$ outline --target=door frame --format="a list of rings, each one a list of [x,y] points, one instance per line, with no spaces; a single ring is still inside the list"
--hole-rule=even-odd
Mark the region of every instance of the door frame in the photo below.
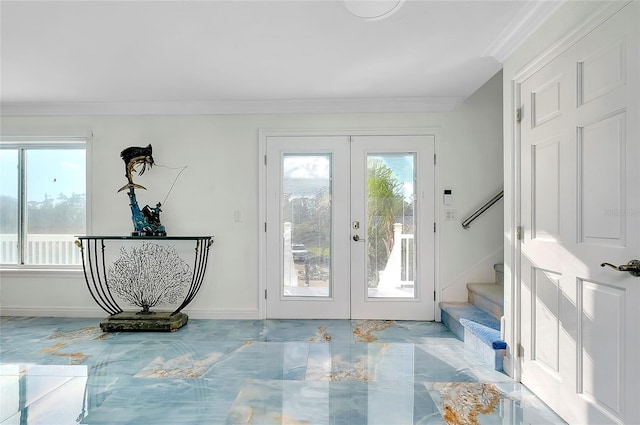
[[[442,140],[440,128],[390,128],[373,130],[361,129],[339,129],[317,130],[293,129],[259,129],[258,146],[258,185],[259,193],[258,206],[259,210],[258,221],[256,228],[258,233],[259,287],[257,295],[258,314],[261,319],[266,319],[266,301],[265,296],[267,285],[267,249],[266,227],[267,217],[267,204],[266,199],[267,185],[266,181],[267,173],[266,161],[267,149],[267,139],[271,137],[296,136],[302,137],[317,136],[434,136],[434,151],[437,156],[441,150],[440,147]],[[436,293],[434,304],[436,321],[440,321],[440,310],[438,305],[441,298],[440,269],[440,232],[435,232],[434,239],[434,289]],[[437,228],[441,228],[439,206],[436,195],[442,191],[438,162],[434,170],[434,212]]]
[[[504,111],[504,177],[504,279],[505,283],[504,306],[505,325],[504,334],[508,349],[504,360],[503,371],[519,383],[521,380],[521,358],[518,348],[521,341],[521,295],[520,291],[521,271],[520,259],[521,245],[516,233],[522,224],[521,215],[521,155],[520,148],[521,140],[520,127],[517,117],[521,101],[521,84],[622,9],[631,1],[608,3],[599,8],[585,21],[572,29],[569,29],[559,41],[543,51],[521,68],[509,82],[504,82],[505,91],[511,99],[509,105],[505,94]]]

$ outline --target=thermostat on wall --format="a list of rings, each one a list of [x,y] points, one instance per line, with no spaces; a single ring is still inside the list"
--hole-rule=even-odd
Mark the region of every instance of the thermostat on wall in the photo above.
[[[452,190],[448,189],[445,189],[444,192],[444,205],[448,206],[452,204]]]

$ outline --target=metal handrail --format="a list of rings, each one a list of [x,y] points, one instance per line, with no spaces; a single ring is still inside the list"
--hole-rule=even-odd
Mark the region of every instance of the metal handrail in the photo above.
[[[471,223],[481,215],[499,200],[504,196],[504,191],[502,190],[481,207],[472,214],[466,219],[462,222],[462,226],[464,229],[468,229]]]

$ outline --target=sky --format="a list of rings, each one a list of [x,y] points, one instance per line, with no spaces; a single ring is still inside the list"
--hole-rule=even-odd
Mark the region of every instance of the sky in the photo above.
[[[73,193],[84,194],[86,190],[85,149],[34,149],[28,151],[26,159],[28,180],[27,195],[29,201],[41,201],[45,199],[45,195],[56,199],[61,192],[70,197]],[[0,154],[0,194],[16,198],[18,190],[18,154],[16,149],[1,149]]]
[[[283,165],[283,174],[286,179],[293,179],[299,182],[302,179],[308,179],[311,181],[320,181],[328,179],[330,175],[331,159],[329,154],[314,154],[310,155],[300,154],[292,154],[286,156]],[[402,153],[398,154],[394,153],[386,153],[384,154],[371,154],[368,156],[378,159],[391,169],[400,182],[403,184],[405,199],[410,202],[413,198],[414,182],[414,155]]]

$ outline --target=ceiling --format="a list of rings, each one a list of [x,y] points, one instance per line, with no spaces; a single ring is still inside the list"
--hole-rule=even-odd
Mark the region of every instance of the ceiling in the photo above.
[[[502,67],[501,62],[558,7],[560,1],[439,1],[407,0],[395,14],[383,20],[367,21],[352,15],[340,0],[253,1],[249,0],[219,1],[5,1],[0,2],[2,115],[116,111],[135,113],[181,111],[188,114],[203,111],[225,112],[308,111],[424,111],[447,110],[473,93]]]

